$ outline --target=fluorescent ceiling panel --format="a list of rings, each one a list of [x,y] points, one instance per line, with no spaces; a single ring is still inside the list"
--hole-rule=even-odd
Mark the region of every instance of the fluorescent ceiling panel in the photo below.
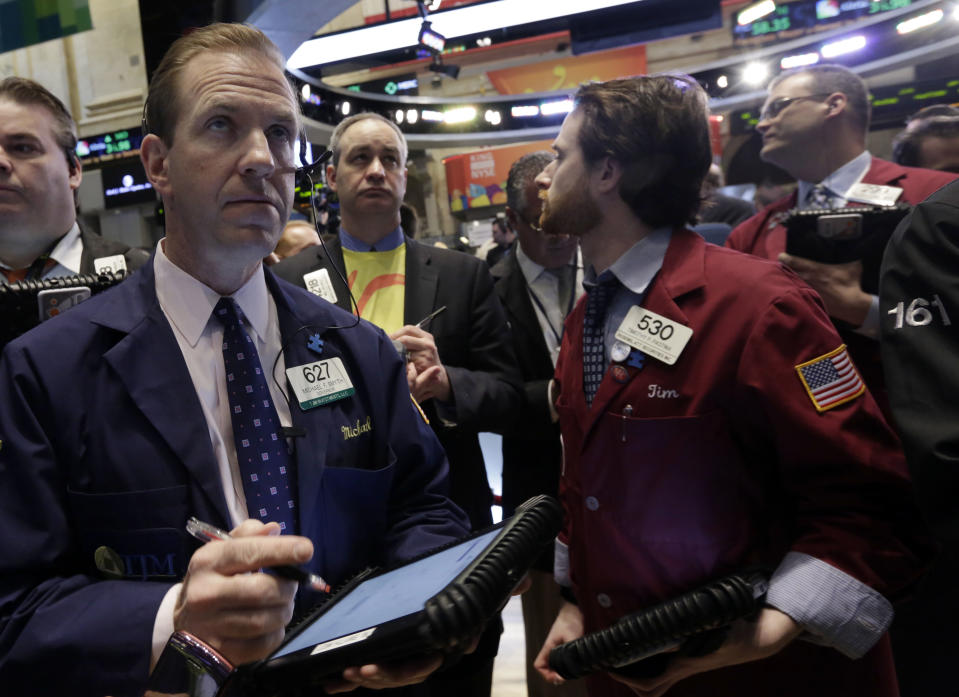
[[[452,9],[429,15],[433,30],[450,39],[541,21],[636,3],[642,0],[552,0],[548,2],[541,0],[497,0],[493,2]],[[292,70],[342,61],[377,53],[406,49],[417,45],[422,19],[417,17],[314,38],[302,44],[288,60],[287,67]]]

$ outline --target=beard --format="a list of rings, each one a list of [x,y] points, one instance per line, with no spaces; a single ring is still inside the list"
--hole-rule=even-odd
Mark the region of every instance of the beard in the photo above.
[[[586,234],[598,224],[600,216],[599,208],[587,192],[579,187],[569,192],[550,199],[546,197],[543,202],[543,207],[539,222],[542,229],[546,235],[568,235],[580,237]]]

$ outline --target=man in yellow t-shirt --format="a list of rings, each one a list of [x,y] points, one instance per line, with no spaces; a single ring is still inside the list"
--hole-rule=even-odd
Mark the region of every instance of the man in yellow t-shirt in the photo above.
[[[331,137],[332,160],[327,169],[328,185],[340,198],[341,228],[327,243],[328,250],[313,247],[273,267],[278,276],[303,286],[380,326],[408,353],[408,384],[446,451],[450,465],[450,496],[469,516],[475,530],[490,524],[492,496],[478,439],[478,431],[502,432],[519,418],[523,395],[505,316],[486,265],[471,255],[427,246],[405,237],[400,226],[400,206],[405,195],[407,144],[397,125],[375,114],[362,113],[342,121]],[[423,686],[431,696],[488,697],[501,626],[497,623],[486,631],[476,651],[450,670],[434,675]],[[421,322],[444,305],[447,309],[428,322]]]

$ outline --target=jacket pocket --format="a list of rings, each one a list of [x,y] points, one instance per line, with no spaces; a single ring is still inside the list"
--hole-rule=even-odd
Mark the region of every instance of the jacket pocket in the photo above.
[[[178,580],[185,573],[190,547],[183,527],[169,527],[172,521],[186,521],[189,516],[189,489],[185,484],[166,488],[114,493],[92,493],[67,490],[74,532],[78,539],[83,567],[90,573],[101,577],[162,581]]]

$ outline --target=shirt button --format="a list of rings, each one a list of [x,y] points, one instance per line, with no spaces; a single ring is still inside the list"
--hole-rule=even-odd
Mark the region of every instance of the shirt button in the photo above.
[[[585,500],[585,504],[588,510],[593,511],[598,510],[599,506],[598,499],[592,496],[588,496]]]
[[[612,606],[612,601],[608,595],[600,592],[597,596],[597,602],[602,608],[607,609]]]

